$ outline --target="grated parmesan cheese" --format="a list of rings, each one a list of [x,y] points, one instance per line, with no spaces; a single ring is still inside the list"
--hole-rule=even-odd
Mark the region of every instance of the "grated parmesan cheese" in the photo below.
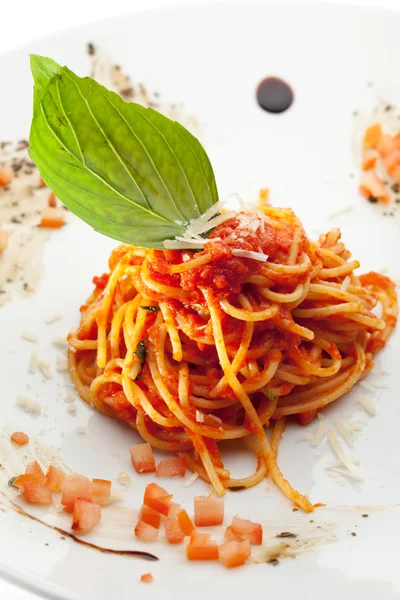
[[[131,485],[132,481],[131,477],[125,472],[121,472],[118,474],[118,478],[119,484],[125,487],[129,487]]]
[[[257,260],[261,262],[267,262],[268,258],[268,255],[258,252],[248,250],[240,249],[233,249],[232,251],[232,255],[243,258],[245,258]]]
[[[343,463],[343,464],[354,477],[358,479],[363,479],[361,471],[352,461],[345,451],[337,438],[336,434],[332,428],[328,428],[327,436],[331,445],[332,449],[336,455]]]
[[[86,434],[87,432],[87,430],[85,426],[76,426],[76,432],[80,434]]]
[[[40,403],[35,401],[28,397],[18,395],[17,398],[17,404],[23,408],[26,412],[33,414],[40,414],[42,410]]]
[[[75,414],[77,410],[77,405],[73,402],[68,405],[67,411],[72,414]]]
[[[68,370],[68,362],[65,358],[59,357],[57,357],[56,361],[56,365],[57,371],[62,372],[63,372]]]
[[[51,371],[49,362],[43,360],[39,360],[38,362],[38,366],[43,375],[48,379],[51,379],[52,377]]]
[[[344,440],[348,446],[353,447],[354,443],[354,428],[349,427],[343,419],[338,416],[334,416],[333,420],[339,432]]]
[[[202,423],[204,422],[204,414],[197,410],[196,411],[196,421]]]
[[[45,322],[47,324],[51,324],[61,319],[62,317],[62,315],[58,313],[54,313],[47,318]]]
[[[34,342],[32,343],[37,342],[37,336],[31,332],[25,331],[21,333],[21,338],[27,341]]]
[[[76,398],[75,394],[72,392],[67,392],[67,393],[64,398],[64,401],[67,403],[74,402]]]
[[[358,398],[357,399],[360,404],[369,415],[374,416],[378,413],[375,406],[372,401],[364,396],[360,395],[356,397]]]
[[[29,373],[32,374],[36,373],[39,363],[39,359],[38,354],[36,351],[32,351],[31,353],[28,370]]]
[[[325,418],[319,411],[317,414],[319,421],[317,428],[311,438],[311,444],[314,448],[320,445],[322,441],[326,434],[327,428]]]
[[[66,348],[68,347],[68,343],[66,339],[62,337],[57,337],[52,339],[52,344],[60,348]]]
[[[359,383],[360,387],[361,387],[367,391],[371,392],[375,392],[376,391],[374,386],[367,382],[363,381],[362,381]]]
[[[122,502],[123,501],[125,497],[123,491],[115,488],[114,487],[111,493],[111,497],[110,499],[112,503]]]
[[[189,478],[184,482],[183,481],[183,486],[185,487],[189,487],[196,481],[199,476],[197,472],[193,472]]]

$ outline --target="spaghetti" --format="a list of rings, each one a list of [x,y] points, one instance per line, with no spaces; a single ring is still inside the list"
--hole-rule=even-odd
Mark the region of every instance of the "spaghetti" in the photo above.
[[[311,421],[320,410],[345,394],[372,368],[374,355],[384,346],[397,321],[397,301],[394,284],[387,277],[372,272],[358,277],[354,272],[359,266],[340,240],[340,230],[334,229],[314,243],[308,239],[299,221],[291,210],[265,206],[262,211],[222,214],[208,239],[196,238],[203,250],[158,250],[122,245],[113,251],[110,260],[110,273],[94,279],[95,289],[81,310],[81,322],[77,331],[69,335],[69,369],[76,388],[84,400],[105,414],[128,423],[152,446],[184,455],[189,468],[211,484],[217,494],[224,495],[226,488],[253,487],[269,474],[286,496],[306,511],[313,511],[313,505],[285,479],[277,464],[278,449],[287,418],[294,415],[301,424]],[[241,440],[256,455],[257,469],[246,478],[233,478],[222,462],[220,441]]]

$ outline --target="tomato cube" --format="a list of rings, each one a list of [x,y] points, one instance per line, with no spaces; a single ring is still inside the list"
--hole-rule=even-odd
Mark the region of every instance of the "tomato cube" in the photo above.
[[[78,474],[72,474],[63,481],[62,488],[61,503],[67,512],[72,512],[74,507],[75,502],[79,499],[90,501],[92,500],[92,482],[85,476]]]
[[[84,499],[79,499],[75,501],[73,509],[73,518],[72,529],[79,533],[86,533],[92,530],[101,520],[101,506]]]
[[[224,506],[223,499],[212,495],[208,496],[200,496],[194,498],[194,511],[195,525],[199,527],[208,526],[220,525],[223,523],[224,513]]]
[[[92,481],[92,501],[102,506],[106,506],[110,504],[111,490],[111,481],[109,480],[98,479],[94,478]]]
[[[156,540],[158,536],[158,529],[140,520],[137,524],[134,531],[135,536],[140,540],[146,542],[151,542]]]
[[[133,466],[138,473],[142,473],[155,472],[156,470],[155,460],[153,455],[152,448],[148,443],[134,445],[130,449],[131,461]]]

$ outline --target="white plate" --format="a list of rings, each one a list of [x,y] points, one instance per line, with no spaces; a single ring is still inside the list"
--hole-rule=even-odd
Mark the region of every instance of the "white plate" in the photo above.
[[[186,114],[196,114],[201,125],[201,138],[214,165],[221,196],[237,191],[270,186],[273,204],[293,207],[310,233],[340,225],[345,240],[365,271],[386,267],[399,278],[400,237],[395,222],[359,197],[351,144],[354,123],[353,110],[373,105],[378,93],[391,103],[400,105],[400,90],[397,83],[400,61],[398,37],[400,14],[329,6],[260,5],[248,3],[202,6],[138,14],[86,26],[30,45],[0,58],[1,103],[0,126],[1,139],[27,137],[31,112],[31,85],[28,52],[46,54],[86,75],[88,68],[85,46],[90,39],[110,54],[132,77],[161,92],[169,102],[184,102]],[[7,508],[0,512],[0,574],[49,598],[99,600],[161,597],[182,598],[227,595],[234,598],[257,592],[281,598],[344,598],[393,598],[400,592],[397,545],[400,523],[399,407],[398,403],[400,335],[398,331],[376,362],[391,373],[385,379],[386,388],[372,394],[358,388],[325,413],[328,420],[345,412],[352,421],[363,421],[354,449],[366,477],[362,483],[338,482],[327,475],[326,466],[334,460],[326,440],[316,449],[298,439],[305,431],[290,426],[281,445],[279,461],[285,476],[313,501],[328,504],[310,517],[294,511],[270,483],[238,494],[228,493],[225,502],[227,520],[236,513],[264,523],[269,546],[281,530],[298,532],[296,560],[282,559],[278,567],[254,563],[230,573],[217,564],[188,564],[182,549],[157,543],[145,549],[161,557],[156,564],[129,557],[104,554],[73,542]],[[70,225],[52,235],[46,246],[44,276],[36,294],[29,300],[17,297],[0,310],[1,349],[0,354],[2,425],[35,435],[46,448],[53,443],[73,468],[88,475],[114,479],[121,470],[131,473],[133,484],[125,496],[125,506],[138,507],[145,484],[152,478],[132,474],[127,448],[138,439],[135,433],[96,413],[79,401],[76,416],[69,414],[64,399],[67,381],[54,367],[58,351],[51,343],[52,337],[64,335],[77,323],[78,309],[90,290],[91,276],[103,273],[113,243],[72,218]],[[257,83],[268,74],[286,79],[295,91],[295,103],[288,112],[274,116],[261,111],[254,100]],[[144,548],[132,538],[133,517],[119,509],[108,509],[111,516],[101,530],[86,539],[104,546],[127,549]],[[26,375],[32,347],[53,365],[54,378],[44,381],[42,375]],[[175,482],[167,485],[189,510],[194,495],[207,493],[208,487],[199,480],[187,489]],[[48,416],[32,417],[16,406],[16,395],[30,395],[46,407]],[[362,391],[377,405],[378,415],[372,419],[361,411],[355,397]],[[251,465],[239,452],[230,458],[237,471]],[[156,582],[148,586],[138,583],[141,573],[152,571]],[[35,346],[19,337],[24,329],[39,336]],[[352,210],[329,220],[332,211],[350,203]],[[49,326],[44,321],[53,312],[61,312],[62,319]],[[76,432],[76,425],[88,427],[85,436]],[[26,461],[24,448],[13,461]],[[49,520],[45,510],[33,513]]]

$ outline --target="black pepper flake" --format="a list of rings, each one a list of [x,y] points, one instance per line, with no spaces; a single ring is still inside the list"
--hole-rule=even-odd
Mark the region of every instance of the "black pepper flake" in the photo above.
[[[17,224],[21,224],[21,222],[18,218],[14,216],[14,218],[13,216],[10,220],[11,223]]]
[[[314,523],[314,520],[310,520],[310,523]]]
[[[368,201],[372,203],[376,203],[378,202],[377,198],[373,196],[369,196],[368,199]]]
[[[89,56],[94,56],[96,54],[96,50],[94,44],[91,42],[90,41],[87,45],[87,49]]]
[[[49,543],[45,543],[45,546],[49,546]]]
[[[385,107],[385,112],[388,112],[392,110],[393,108],[393,106],[389,104],[388,103]]]
[[[358,110],[354,110],[353,112],[353,116],[355,117],[358,116]]]
[[[362,515],[363,518],[368,518],[369,516],[369,515],[365,513],[363,514]]]
[[[129,96],[133,94],[133,89],[132,87],[128,87],[123,89],[120,91],[121,96]]]
[[[289,532],[282,532],[279,534],[275,536],[278,538],[297,538],[297,534]]]
[[[389,215],[390,216],[394,216],[394,212],[390,212]]]
[[[60,538],[61,540],[65,540],[66,539],[65,536],[61,536]]]
[[[27,217],[26,216],[26,213],[22,212],[21,214],[20,212],[20,217],[23,218]]]
[[[16,489],[20,489],[16,487],[18,486],[14,486],[14,483],[17,478],[17,476],[10,478],[8,482],[8,486],[13,487]]]
[[[28,283],[24,282],[23,285],[23,289],[26,290],[28,289]]]
[[[23,160],[17,162],[13,163],[12,162],[11,168],[13,169],[14,173],[16,173],[21,169],[23,165]]]
[[[292,512],[297,512],[299,509],[295,507],[292,509]]]
[[[351,532],[351,534],[353,537],[357,536],[357,533],[355,532]]]
[[[273,566],[275,566],[279,565],[279,560],[276,558],[272,558],[267,561],[267,564],[269,564]]]
[[[395,203],[399,204],[400,202],[400,198],[396,198],[395,201]]]
[[[141,306],[139,307],[150,312],[156,312],[160,311],[160,307],[158,306],[153,306],[150,305],[146,306]]]
[[[4,294],[7,292],[5,290],[1,289],[0,290],[0,294]]]
[[[391,187],[391,189],[395,194],[396,192],[396,194],[400,192],[400,188],[398,183],[394,183]]]

